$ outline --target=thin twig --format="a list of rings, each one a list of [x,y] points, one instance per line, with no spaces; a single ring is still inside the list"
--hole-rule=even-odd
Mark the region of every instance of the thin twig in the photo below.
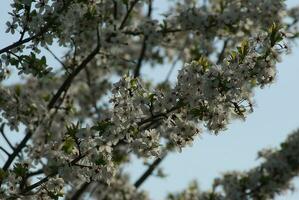
[[[4,132],[4,128],[5,124],[3,123],[0,128],[1,135],[2,135],[8,145],[9,145],[12,150],[14,150],[15,149],[13,145],[11,143],[7,137]]]
[[[30,172],[26,175],[26,179],[30,178],[30,177],[39,175],[44,173],[44,170],[42,169],[37,170],[32,172]]]
[[[68,70],[66,66],[54,53],[54,52],[47,47],[46,48],[46,49],[54,58],[56,60],[60,63],[65,70],[67,73],[68,71]]]
[[[10,153],[5,149],[1,146],[0,145],[0,150],[1,150],[8,156],[10,156]]]
[[[0,50],[0,54],[4,53],[5,52],[10,51],[10,50],[19,46],[28,42],[33,41],[31,40],[35,39],[43,34],[48,30],[46,29],[44,29],[38,33],[37,34],[22,40],[16,42],[12,44],[7,46],[8,47],[5,47]]]

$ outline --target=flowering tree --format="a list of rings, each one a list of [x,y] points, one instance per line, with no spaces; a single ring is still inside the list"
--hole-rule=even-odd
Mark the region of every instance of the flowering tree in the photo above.
[[[1,142],[0,150],[7,157],[0,171],[1,199],[74,199],[81,199],[87,194],[98,199],[148,199],[147,193],[138,189],[170,151],[180,151],[204,131],[220,134],[233,119],[245,119],[253,110],[253,90],[272,83],[276,74],[276,65],[282,54],[288,52],[288,44],[297,37],[297,21],[299,17],[299,8],[287,10],[283,0],[212,0],[208,1],[180,0],[169,2],[169,10],[157,18],[152,0],[14,0],[11,5],[11,20],[7,22],[7,33],[18,34],[19,38],[16,42],[0,49],[1,59],[0,78],[2,82],[11,76],[10,70],[15,68],[22,81],[15,85],[0,84]],[[289,181],[298,174],[299,165],[298,130],[282,144],[280,150],[260,152],[266,161],[259,166],[247,172],[233,172],[215,180],[213,189],[206,192],[200,191],[194,183],[181,193],[169,195],[168,199],[214,199],[268,199],[289,188]],[[155,159],[142,176],[132,184],[122,169],[125,164],[131,161],[132,154],[141,159]],[[140,70],[150,65],[159,67],[170,63],[170,71],[164,82],[151,82]],[[6,136],[11,131],[23,132],[24,136],[16,145]],[[182,64],[175,83],[169,81],[173,67],[177,62]],[[61,60],[53,50],[54,43],[67,51]],[[47,51],[59,62],[61,66],[49,66]]]

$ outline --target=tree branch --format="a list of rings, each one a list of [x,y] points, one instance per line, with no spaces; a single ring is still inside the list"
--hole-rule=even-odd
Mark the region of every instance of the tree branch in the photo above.
[[[12,150],[16,149],[14,147],[6,136],[4,132],[4,129],[5,123],[3,123],[0,128],[1,135],[2,135],[8,145],[9,145]]]
[[[144,58],[146,50],[146,46],[147,46],[146,42],[148,38],[148,36],[144,36],[144,37],[141,50],[139,58],[136,66],[134,72],[134,77],[139,77],[140,75],[140,73],[142,62]]]
[[[0,145],[0,150],[1,150],[8,156],[10,156],[9,152],[1,146]]]
[[[43,30],[35,35],[32,36],[22,40],[20,40],[12,44],[7,46],[8,47],[5,47],[0,50],[0,54],[4,53],[11,50],[12,49],[17,47],[28,42],[29,42],[45,33],[47,30],[48,29],[43,29]]]
[[[230,39],[226,39],[223,44],[222,50],[221,51],[218,56],[218,60],[217,60],[216,64],[221,64],[222,60],[223,62],[225,51],[226,50],[229,40]]]
[[[86,66],[98,53],[100,49],[100,43],[99,32],[97,28],[97,40],[98,40],[96,48],[84,59],[81,63],[68,77],[63,83],[56,93],[50,101],[48,105],[48,110],[52,109],[59,98],[63,92],[67,92],[73,80]]]
[[[127,20],[128,19],[130,14],[135,6],[138,2],[140,0],[134,0],[136,1],[132,2],[131,6],[128,8],[127,12],[122,21],[119,27],[119,30],[122,30],[125,26],[125,24]]]
[[[144,58],[146,51],[147,45],[147,41],[149,37],[148,35],[145,35],[143,39],[141,50],[137,64],[134,71],[134,77],[138,77],[140,76],[140,72],[142,64],[142,62]],[[152,13],[152,0],[149,0],[148,12],[147,17],[150,18]]]
[[[56,56],[52,50],[47,47],[44,48],[53,56],[55,60],[59,62],[65,70],[67,73],[68,71],[68,70],[65,64]]]
[[[161,158],[157,158],[148,168],[141,176],[134,184],[135,187],[138,188],[143,184],[146,180],[153,172],[163,160],[166,156],[168,154],[164,154]]]
[[[10,155],[2,168],[5,171],[7,171],[9,167],[15,158],[21,151],[26,145],[26,144],[30,138],[32,134],[31,130],[30,132],[29,130],[21,142],[15,149],[11,155],[10,153]]]
[[[87,182],[83,183],[77,191],[73,194],[71,198],[68,199],[70,200],[79,200],[82,194],[84,193],[91,183],[92,182]]]

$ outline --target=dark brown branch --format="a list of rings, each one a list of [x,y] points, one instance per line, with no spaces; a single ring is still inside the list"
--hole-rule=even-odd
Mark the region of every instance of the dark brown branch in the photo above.
[[[4,132],[4,130],[5,124],[3,123],[0,128],[1,135],[2,135],[8,145],[9,145],[12,150],[16,149],[14,147],[6,136]]]
[[[219,64],[223,61],[225,52],[226,49],[229,41],[229,39],[226,39],[223,44],[222,50],[221,51],[218,56],[218,60],[217,60],[216,64]]]
[[[44,173],[43,169],[40,169],[32,172],[30,172],[26,175],[26,179],[30,178],[30,177],[39,175]]]
[[[9,167],[15,158],[21,151],[26,145],[27,142],[30,138],[32,134],[32,132],[30,131],[28,131],[24,138],[23,138],[21,142],[15,149],[13,153],[9,156],[2,169],[5,171],[7,171]]]
[[[71,196],[72,197],[68,199],[70,200],[79,200],[81,196],[87,189],[92,182],[86,182],[84,183],[80,186],[80,188]]]
[[[97,31],[98,43],[96,47],[81,63],[67,78],[63,83],[56,93],[50,101],[48,105],[48,109],[50,110],[51,109],[55,106],[55,104],[63,92],[65,92],[66,93],[70,86],[73,80],[86,66],[98,53],[100,49],[100,44],[99,31]]]
[[[147,45],[147,41],[149,36],[147,35],[145,35],[143,40],[141,50],[137,64],[134,71],[134,77],[138,77],[140,76],[140,72],[142,64],[142,62],[144,59],[146,51]],[[149,0],[148,12],[147,17],[150,18],[152,13],[152,0]]]
[[[25,188],[22,192],[22,194],[25,194],[37,187],[38,187],[42,184],[48,181],[49,179],[50,178],[56,175],[58,173],[53,173],[49,175],[37,182]]]
[[[143,184],[146,180],[153,172],[163,160],[166,156],[166,154],[164,154],[161,158],[157,158],[148,168],[142,175],[134,184],[135,187],[138,188]]]
[[[141,126],[149,122],[153,122],[152,121],[157,119],[160,118],[166,117],[167,115],[168,114],[176,110],[181,108],[183,106],[181,105],[177,105],[179,106],[175,106],[171,108],[163,113],[159,113],[148,118],[146,118],[136,124],[138,124],[138,126]]]
[[[47,47],[45,48],[54,58],[54,59],[58,61],[62,66],[65,70],[67,73],[68,71],[68,70],[66,66],[54,53],[54,52]]]
[[[10,153],[5,149],[1,146],[0,145],[0,150],[1,150],[8,156],[10,156]]]
[[[28,42],[33,41],[31,40],[35,39],[45,33],[47,29],[43,29],[43,30],[35,35],[32,36],[22,40],[20,40],[8,46],[3,48],[0,50],[0,54],[10,51],[10,50],[19,46]]]
[[[125,26],[126,22],[128,19],[130,15],[130,14],[135,6],[138,2],[140,0],[135,0],[135,1],[131,3],[131,5],[128,9],[126,14],[123,19],[119,27],[119,30],[122,30]]]
[[[89,88],[91,97],[92,99],[91,98],[93,108],[94,108],[96,113],[99,115],[100,111],[97,106],[97,99],[94,92],[93,85],[91,80],[90,73],[88,69],[89,68],[85,68],[86,78],[87,80],[87,84]]]
[[[148,36],[144,36],[144,37],[141,50],[140,54],[136,67],[134,71],[134,77],[138,77],[140,76],[140,72],[142,64],[142,62],[144,58],[146,50],[146,46],[147,46],[146,42],[148,38]]]

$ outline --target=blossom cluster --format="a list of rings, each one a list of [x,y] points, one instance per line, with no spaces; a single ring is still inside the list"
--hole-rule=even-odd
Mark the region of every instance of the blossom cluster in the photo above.
[[[12,66],[16,67],[19,75],[24,74],[28,75],[23,83],[7,86],[0,86],[0,104],[1,126],[4,133],[8,128],[21,132],[19,128],[23,126],[25,131],[25,137],[16,147],[12,146],[13,153],[6,152],[7,160],[0,172],[0,198],[45,199],[53,199],[74,194],[83,186],[87,184],[99,186],[96,192],[109,191],[106,198],[115,199],[146,199],[146,195],[137,191],[120,172],[125,163],[129,162],[133,154],[142,159],[161,158],[168,152],[183,149],[205,130],[215,133],[222,132],[234,118],[245,119],[248,114],[253,111],[253,89],[271,84],[276,78],[276,63],[280,60],[280,56],[287,48],[284,30],[288,24],[282,22],[286,15],[284,1],[256,0],[247,1],[233,0],[210,1],[209,6],[190,6],[187,0],[184,5],[177,3],[162,21],[152,17],[152,1],[124,0],[62,0],[14,0],[12,4],[12,20],[7,23],[7,32],[14,34],[20,32],[20,40],[0,50],[1,58],[0,77],[1,81],[10,76],[9,72]],[[154,84],[142,77],[141,67],[147,64],[163,64],[173,61],[175,57],[184,63],[178,73],[177,80],[174,86],[167,81],[162,84]],[[68,50],[62,60],[50,51],[54,42]],[[46,56],[41,55],[48,50],[62,66],[57,68],[48,66]],[[216,50],[218,43],[224,43],[222,51]],[[296,18],[296,10],[289,12],[289,16]],[[119,79],[116,83],[112,84],[114,79]],[[192,192],[185,195],[195,196]]]

